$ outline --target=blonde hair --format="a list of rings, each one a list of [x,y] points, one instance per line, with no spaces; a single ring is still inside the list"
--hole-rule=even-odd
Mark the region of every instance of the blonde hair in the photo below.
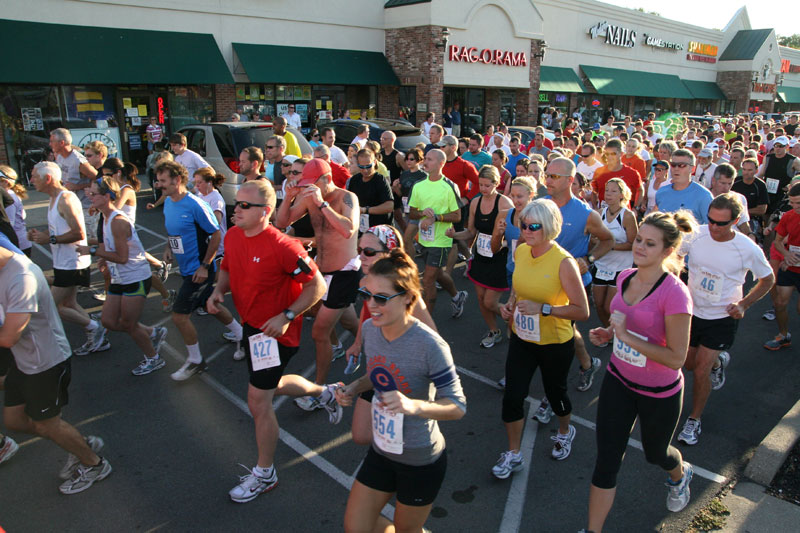
[[[544,238],[549,241],[555,239],[560,234],[563,220],[560,210],[556,204],[551,199],[536,199],[529,203],[520,213],[520,222],[533,220],[541,224]]]
[[[108,158],[108,147],[100,141],[96,140],[86,143],[83,148],[84,154],[87,149],[91,150],[96,153],[100,154],[104,158]]]
[[[663,236],[663,242],[664,248],[672,248],[673,250],[671,254],[663,260],[663,264],[666,269],[676,275],[680,273],[684,266],[684,261],[678,256],[677,252],[681,245],[684,234],[691,234],[696,232],[698,227],[697,221],[691,211],[683,209],[675,212],[654,212],[649,215],[643,220],[642,225],[649,225],[661,231]]]
[[[515,186],[519,186],[524,188],[535,196],[537,192],[537,187],[536,182],[534,178],[530,176],[521,176],[514,179],[511,183],[511,187]]]
[[[500,177],[498,169],[492,165],[488,164],[481,167],[478,173],[478,178],[488,179],[491,180],[494,185],[497,185],[500,181]]]
[[[621,204],[624,206],[630,202],[632,196],[632,192],[625,182],[620,178],[615,177],[608,180],[606,187],[611,183],[613,183],[618,186],[624,200]]]
[[[4,179],[10,183],[10,189],[21,199],[26,199],[28,195],[25,187],[21,184],[16,182],[18,177],[16,171],[12,167],[5,165],[0,165],[0,179]]]

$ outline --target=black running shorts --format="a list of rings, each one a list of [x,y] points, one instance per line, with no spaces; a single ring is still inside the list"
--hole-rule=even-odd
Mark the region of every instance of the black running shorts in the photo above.
[[[426,506],[432,504],[436,498],[443,482],[447,467],[447,459],[445,451],[431,464],[419,466],[412,466],[399,463],[379,454],[371,446],[356,476],[357,480],[364,485],[375,490],[388,493],[396,493],[397,501],[407,506]]]

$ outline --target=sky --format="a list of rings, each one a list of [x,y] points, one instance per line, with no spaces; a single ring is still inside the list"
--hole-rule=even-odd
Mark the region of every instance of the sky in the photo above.
[[[753,29],[774,28],[778,35],[791,35],[795,33],[800,33],[798,22],[800,18],[800,1],[794,0],[785,0],[777,2],[765,1],[757,2],[753,1],[727,0],[720,2],[709,2],[701,0],[671,0],[666,2],[650,0],[600,0],[606,3],[634,9],[641,7],[646,11],[653,11],[668,19],[674,20],[704,27],[722,29],[730,20],[739,8],[746,5],[751,24]],[[776,6],[781,6],[781,16],[776,16]]]

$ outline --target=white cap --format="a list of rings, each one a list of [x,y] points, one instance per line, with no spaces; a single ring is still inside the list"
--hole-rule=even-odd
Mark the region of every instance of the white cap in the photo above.
[[[785,136],[781,136],[774,139],[773,144],[780,144],[786,147],[789,143],[789,139]]]
[[[707,144],[705,147],[707,149],[717,151],[719,150],[719,148],[717,144],[712,142],[712,143]]]
[[[701,150],[698,154],[699,157],[713,157],[713,152],[707,147],[706,147]]]

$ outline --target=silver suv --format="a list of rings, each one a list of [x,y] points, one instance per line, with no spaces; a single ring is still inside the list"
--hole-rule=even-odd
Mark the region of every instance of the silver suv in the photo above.
[[[195,124],[185,126],[177,131],[187,137],[187,148],[199,154],[213,167],[216,172],[225,176],[226,180],[220,191],[227,205],[232,206],[242,178],[238,173],[239,167],[239,156],[242,150],[250,146],[255,146],[264,150],[266,139],[273,135],[272,122],[212,122],[205,124]],[[287,128],[296,138],[302,153],[311,155],[313,151],[305,137],[301,132],[293,128]]]

